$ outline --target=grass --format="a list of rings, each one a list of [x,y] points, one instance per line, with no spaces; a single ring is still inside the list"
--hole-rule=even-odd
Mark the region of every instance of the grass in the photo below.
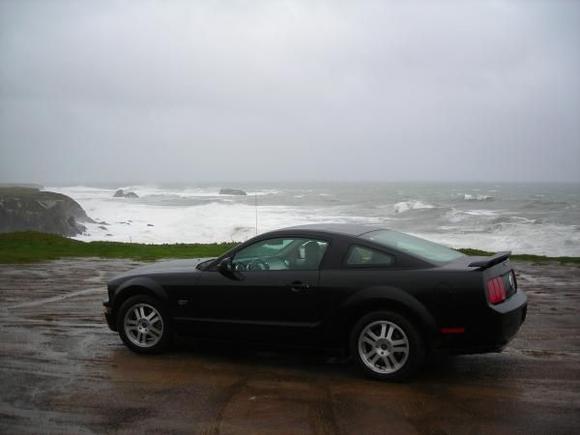
[[[83,242],[56,235],[34,232],[16,232],[0,234],[0,263],[26,263],[44,261],[70,257],[127,258],[141,260],[155,260],[165,258],[180,258],[213,257],[218,256],[236,245],[236,243],[190,244],[145,244],[97,241],[93,242]]]
[[[217,257],[233,247],[238,243],[188,244],[148,244],[113,242],[98,241],[92,242],[83,242],[56,235],[33,232],[16,232],[0,234],[0,263],[27,263],[45,261],[70,257],[122,258],[141,260],[155,260],[169,258]],[[520,254],[511,256],[512,259],[537,263],[557,262],[563,264],[571,264],[580,265],[580,257],[548,257],[535,255]],[[464,254],[482,256],[491,255],[494,253],[473,249],[460,249]]]

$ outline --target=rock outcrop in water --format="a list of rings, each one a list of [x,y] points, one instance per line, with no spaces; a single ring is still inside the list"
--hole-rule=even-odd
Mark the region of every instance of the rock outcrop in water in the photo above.
[[[36,188],[22,187],[0,187],[0,232],[29,231],[37,231],[68,236],[75,236],[87,231],[83,223],[93,221],[78,203],[68,196],[54,192],[42,191]]]
[[[244,191],[240,189],[224,188],[222,188],[219,193],[221,195],[235,195],[244,196],[248,194]]]
[[[113,196],[113,197],[132,198],[139,198],[139,196],[134,192],[129,191],[125,192],[123,189],[118,189]]]

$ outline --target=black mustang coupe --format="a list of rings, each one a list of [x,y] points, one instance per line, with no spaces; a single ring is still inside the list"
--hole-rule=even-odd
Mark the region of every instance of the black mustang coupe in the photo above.
[[[527,297],[518,285],[506,252],[489,257],[471,257],[437,244],[395,231],[374,227],[340,224],[322,224],[293,227],[262,234],[236,247],[218,258],[161,262],[136,269],[108,282],[108,301],[104,302],[107,322],[131,350],[141,353],[154,353],[166,349],[175,333],[198,337],[347,350],[364,372],[379,379],[400,380],[408,377],[419,367],[431,350],[442,350],[453,353],[474,353],[500,351],[517,332],[526,317]]]

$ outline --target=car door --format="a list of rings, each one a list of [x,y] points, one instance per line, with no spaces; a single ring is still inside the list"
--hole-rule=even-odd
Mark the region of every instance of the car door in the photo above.
[[[236,252],[231,260],[232,270],[225,273],[217,269],[203,271],[189,298],[187,313],[188,321],[196,335],[225,338],[241,338],[258,341],[303,341],[314,336],[321,321],[322,303],[318,290],[319,282],[319,266],[328,246],[328,241],[316,238],[279,237],[258,241]]]

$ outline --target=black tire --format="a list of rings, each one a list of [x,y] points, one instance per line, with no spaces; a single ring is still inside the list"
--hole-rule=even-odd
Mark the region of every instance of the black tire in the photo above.
[[[152,354],[159,353],[167,349],[171,343],[172,337],[172,326],[167,311],[164,306],[159,300],[147,295],[138,295],[128,298],[121,306],[117,318],[117,329],[122,340],[129,349],[137,353],[146,354]]]
[[[351,354],[357,365],[366,375],[376,379],[387,381],[402,381],[408,379],[424,363],[426,352],[424,342],[417,328],[405,317],[397,312],[387,311],[379,311],[366,314],[352,328],[350,339],[350,346]]]

